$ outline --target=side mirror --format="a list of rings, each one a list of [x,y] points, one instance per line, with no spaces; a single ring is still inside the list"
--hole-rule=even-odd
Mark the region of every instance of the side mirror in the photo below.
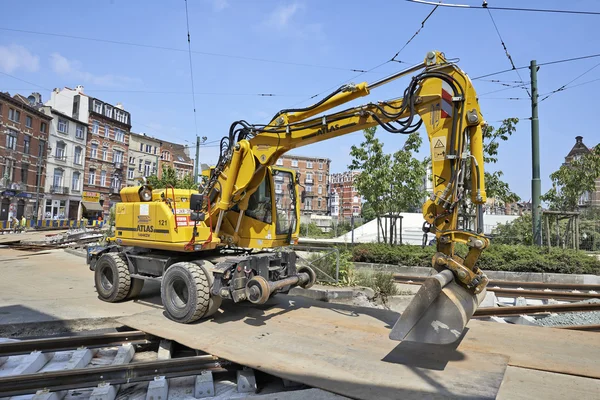
[[[204,196],[202,194],[196,193],[191,195],[190,202],[190,210],[197,212],[201,211],[203,207],[204,200]]]
[[[205,220],[205,214],[202,212],[191,211],[190,218],[191,221],[200,222]]]

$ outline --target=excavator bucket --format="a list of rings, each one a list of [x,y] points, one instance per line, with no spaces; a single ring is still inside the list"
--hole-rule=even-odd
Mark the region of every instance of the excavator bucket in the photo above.
[[[477,295],[472,294],[456,283],[451,270],[446,270],[427,278],[413,299],[394,326],[389,336],[391,340],[438,344],[449,344],[458,340],[468,322],[485,296],[485,289]]]

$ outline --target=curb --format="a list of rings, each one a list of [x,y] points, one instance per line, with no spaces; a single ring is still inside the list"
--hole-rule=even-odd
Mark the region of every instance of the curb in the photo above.
[[[76,249],[66,248],[63,250],[67,253],[78,256],[86,259],[87,255],[85,251],[78,250]]]

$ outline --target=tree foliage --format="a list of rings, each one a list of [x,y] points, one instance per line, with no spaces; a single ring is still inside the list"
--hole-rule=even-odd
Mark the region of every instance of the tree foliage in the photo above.
[[[518,118],[508,118],[502,121],[501,126],[497,129],[489,125],[485,126],[483,130],[484,152],[484,161],[485,165],[494,164],[498,162],[498,150],[502,141],[507,141],[516,130],[516,125],[519,121]],[[503,172],[499,171],[490,172],[486,170],[484,173],[486,193],[489,198],[494,198],[503,203],[511,203],[519,201],[520,197],[515,193],[511,191],[509,185],[502,180]]]
[[[147,177],[147,182],[152,188],[157,189],[166,188],[172,186],[175,188],[186,189],[197,189],[198,185],[194,181],[193,174],[188,174],[182,178],[178,178],[177,174],[174,168],[168,165],[163,165],[162,173],[160,179],[155,175]]]
[[[531,213],[526,213],[514,220],[503,224],[499,224],[492,230],[493,244],[529,245],[533,242],[532,219]]]
[[[552,188],[540,198],[548,203],[550,209],[559,210],[568,210],[572,211],[577,209],[579,200],[584,193],[595,191],[595,181],[600,175],[600,145],[598,145],[589,152],[573,160],[568,164],[564,164],[556,171],[551,174]]]
[[[349,170],[361,171],[355,179],[354,185],[369,206],[370,216],[381,216],[390,212],[394,213],[408,211],[420,206],[424,195],[423,182],[426,172],[425,163],[415,158],[414,153],[418,151],[422,141],[418,133],[409,134],[403,147],[393,154],[384,154],[383,145],[380,140],[375,137],[376,127],[364,129],[364,141],[358,146],[352,146],[350,154],[353,158]]]

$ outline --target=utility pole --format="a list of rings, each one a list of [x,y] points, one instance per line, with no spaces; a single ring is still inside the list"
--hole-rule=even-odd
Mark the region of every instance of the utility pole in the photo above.
[[[41,176],[44,158],[45,150],[45,141],[40,141],[40,151],[37,164],[36,190],[36,199],[34,213],[34,220],[37,225],[39,213],[39,196],[41,181]]]
[[[207,138],[205,135],[201,139],[198,135],[197,137],[196,144],[195,166],[194,182],[197,184],[199,181],[200,170],[199,169],[199,153],[200,145],[206,142]]]
[[[538,107],[538,98],[537,75],[538,68],[536,60],[532,60],[530,64],[531,90],[531,97],[532,113],[531,124],[532,146],[532,198],[533,244],[539,246],[542,244],[541,225],[541,206],[540,202],[541,190],[540,167],[539,132]]]

